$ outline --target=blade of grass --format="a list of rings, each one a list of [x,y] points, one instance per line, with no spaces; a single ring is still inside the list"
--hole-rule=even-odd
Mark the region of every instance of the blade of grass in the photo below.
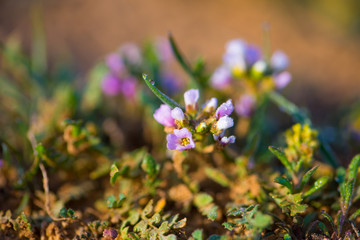
[[[171,107],[172,108],[178,107],[184,110],[184,108],[179,105],[179,104],[163,93],[157,88],[154,85],[147,77],[147,74],[143,74],[143,78],[146,84],[155,95],[156,96],[164,103]]]
[[[188,63],[180,52],[171,33],[169,33],[169,39],[171,46],[173,52],[177,60],[185,71],[190,77],[195,79],[196,77],[189,63]]]

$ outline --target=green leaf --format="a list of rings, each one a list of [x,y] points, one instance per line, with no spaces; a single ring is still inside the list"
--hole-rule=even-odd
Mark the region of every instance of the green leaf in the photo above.
[[[19,205],[15,212],[16,215],[23,211],[28,204],[30,199],[30,195],[29,192],[26,192],[23,196]]]
[[[303,213],[306,211],[307,205],[303,204],[294,204],[296,205],[291,205],[290,208],[291,213],[290,214],[291,216],[295,216],[296,214]]]
[[[321,135],[318,136],[318,137],[320,144],[319,151],[324,160],[325,159],[328,164],[335,168],[339,167],[339,161],[334,152],[331,148],[329,144],[325,138],[321,137]]]
[[[255,228],[260,229],[264,229],[271,225],[273,222],[273,220],[271,216],[266,214],[262,214],[261,212],[257,212],[253,220],[253,224]]]
[[[346,169],[342,167],[339,167],[336,171],[336,180],[339,184],[340,185],[345,182],[346,178]]]
[[[194,204],[199,208],[203,207],[213,202],[213,197],[206,193],[198,193],[200,194],[196,194],[194,200]]]
[[[356,181],[356,177],[357,177],[358,170],[360,163],[360,154],[359,154],[355,156],[352,160],[349,166],[349,168],[348,179],[351,180]]]
[[[67,217],[67,209],[65,208],[61,208],[59,214],[59,215],[63,217]]]
[[[172,227],[176,222],[179,216],[179,214],[175,214],[177,215],[172,216],[168,222],[170,227]]]
[[[222,225],[227,229],[231,231],[235,226],[236,228],[236,224],[234,223],[226,222],[225,221]]]
[[[156,96],[164,103],[171,107],[172,108],[178,107],[182,109],[184,108],[179,105],[179,104],[163,93],[157,88],[154,85],[152,81],[151,83],[148,79],[146,74],[143,74],[143,80],[144,80],[146,84],[155,95]]]
[[[144,220],[142,220],[134,226],[134,231],[142,233],[144,233],[147,228],[148,225],[146,221]]]
[[[145,216],[148,216],[153,210],[153,200],[151,199],[148,203],[143,210],[142,214]]]
[[[296,193],[298,194],[292,194],[288,195],[288,198],[290,202],[295,204],[300,203],[304,200],[303,199],[301,195],[301,193]]]
[[[303,164],[305,160],[304,156],[303,158],[302,156],[295,165],[295,172],[299,172],[299,171]]]
[[[157,164],[151,154],[146,154],[142,162],[141,167],[150,177],[153,177],[157,175],[160,167],[161,166]]]
[[[192,236],[193,237],[189,239],[193,240],[203,240],[204,236],[203,235],[203,230],[201,229],[197,229],[192,233],[191,237]]]
[[[358,209],[350,216],[349,220],[355,220],[360,214],[360,208]]]
[[[162,236],[162,238],[164,238],[166,240],[177,240],[177,239],[176,235],[172,234],[166,236]]]
[[[285,155],[281,150],[271,146],[270,145],[268,149],[281,161],[281,162],[289,172],[293,174],[294,172],[292,165],[290,163]]]
[[[178,229],[182,228],[186,226],[187,219],[185,218],[182,219],[174,224],[172,227],[174,229]]]
[[[292,185],[287,178],[281,176],[277,176],[279,177],[276,177],[274,181],[277,183],[278,183],[286,187],[290,192],[291,194],[292,192]]]
[[[114,195],[110,195],[107,199],[106,204],[107,202],[107,207],[110,208],[120,208],[126,199],[126,196],[122,193],[120,193],[119,196],[119,200],[118,202]]]
[[[215,205],[213,206],[207,211],[205,211],[205,212],[207,216],[210,220],[215,221],[215,220],[217,217],[217,213],[218,207]]]
[[[311,120],[307,117],[305,113],[298,108],[295,104],[289,101],[277,92],[272,92],[269,94],[270,100],[274,103],[282,110],[293,118],[295,122],[298,122],[302,124],[306,124],[311,125]]]
[[[150,221],[152,224],[156,224],[160,223],[161,219],[161,215],[159,213],[155,213],[151,218]]]
[[[107,199],[106,204],[107,202],[107,207],[110,208],[116,208],[116,199],[114,195],[110,195]]]
[[[74,215],[75,213],[73,209],[68,209],[68,215],[70,218],[74,218]]]
[[[351,203],[354,193],[354,188],[356,183],[357,175],[360,163],[360,154],[357,154],[352,160],[348,168],[348,175],[347,180],[345,186],[345,196],[343,199],[344,209],[348,209],[351,205]],[[342,190],[344,191],[344,189],[340,189]],[[343,195],[344,193],[344,192],[342,192]]]
[[[205,171],[206,175],[211,179],[219,184],[224,187],[228,187],[230,185],[230,181],[226,176],[224,173],[219,170],[212,168],[206,168]]]
[[[240,207],[235,207],[231,208],[227,211],[227,215],[230,216],[240,216],[240,215],[242,216],[243,214],[252,210],[255,208],[255,205],[250,205],[250,206],[245,209],[246,208]]]
[[[163,234],[164,234],[170,230],[170,229],[169,225],[167,221],[166,221],[162,222],[162,223],[159,228],[159,231]]]
[[[21,220],[26,224],[28,230],[31,231],[32,231],[32,228],[30,223],[24,212],[23,211],[20,215]]]
[[[287,233],[284,235],[284,240],[292,240],[291,236]]]
[[[74,209],[73,211],[70,207],[70,209],[63,208],[61,209],[60,210],[59,215],[65,218],[67,218],[76,219],[77,217],[73,215],[75,214]]]
[[[46,148],[41,144],[43,143],[39,143],[35,148],[36,152],[36,155],[41,158],[43,158],[46,153]]]
[[[113,165],[112,163],[110,174],[110,182],[113,186],[114,185],[116,180],[120,175],[119,170],[115,163]]]
[[[309,181],[311,178],[311,177],[317,169],[319,167],[317,166],[315,167],[314,167],[308,171],[306,173],[303,177],[301,183],[300,190],[302,190]]]
[[[310,189],[306,192],[305,191],[304,197],[307,197],[311,195],[322,188],[323,187],[324,187],[327,182],[328,182],[329,178],[330,177],[324,176],[320,178],[319,178]]]
[[[318,226],[326,236],[330,237],[329,231],[328,230],[325,224],[324,223],[319,221],[317,224],[318,224]]]

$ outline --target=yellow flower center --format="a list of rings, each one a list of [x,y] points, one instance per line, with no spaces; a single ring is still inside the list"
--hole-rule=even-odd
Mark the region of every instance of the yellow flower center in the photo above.
[[[183,138],[180,140],[180,144],[181,146],[185,146],[189,144],[190,144],[190,139],[188,138]]]
[[[234,66],[232,69],[232,73],[234,77],[238,78],[242,77],[242,76],[244,73],[244,69],[242,69],[242,68],[238,66]]]

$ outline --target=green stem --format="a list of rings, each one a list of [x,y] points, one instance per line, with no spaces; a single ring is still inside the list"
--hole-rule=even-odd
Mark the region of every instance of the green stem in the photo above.
[[[147,77],[147,74],[143,74],[143,78],[146,84],[155,95],[156,96],[164,103],[171,107],[172,108],[180,107],[183,111],[184,109],[184,108],[180,106],[177,102],[173,100],[169,97],[163,93],[157,88],[154,85]]]
[[[302,124],[307,124],[311,126],[311,121],[306,114],[302,111],[293,103],[288,100],[278,93],[276,92],[272,92],[269,94],[269,98],[286,113],[292,117],[295,122],[298,122]]]

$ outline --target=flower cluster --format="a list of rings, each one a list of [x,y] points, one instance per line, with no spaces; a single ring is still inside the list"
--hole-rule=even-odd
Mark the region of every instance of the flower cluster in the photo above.
[[[134,43],[129,43],[122,46],[119,50],[119,52],[115,52],[108,55],[105,60],[107,66],[109,71],[104,77],[102,83],[102,89],[105,95],[114,96],[120,94],[124,95],[125,97],[130,99],[134,98],[136,91],[137,81],[135,77],[130,74],[127,68],[125,63],[133,64],[136,65],[141,64],[142,58],[140,50]]]
[[[256,104],[256,100],[261,93],[274,89],[283,89],[291,80],[291,74],[285,70],[289,65],[288,57],[281,51],[277,51],[273,53],[270,59],[266,59],[258,47],[246,43],[240,39],[230,40],[226,45],[226,50],[223,56],[223,64],[216,69],[212,75],[210,81],[211,85],[216,89],[232,91],[235,87],[236,90],[241,89],[241,95],[235,105],[236,105],[235,109],[238,115],[248,117],[250,116],[254,109]],[[236,87],[237,84],[241,86]]]
[[[166,104],[161,105],[159,109],[157,109],[153,115],[156,121],[165,126],[165,131],[168,132],[167,139],[167,148],[171,150],[176,150],[180,151],[195,148],[195,142],[199,142],[205,140],[204,136],[212,133],[214,139],[221,148],[236,141],[234,136],[225,137],[225,130],[232,127],[234,123],[233,119],[229,116],[233,111],[234,107],[230,99],[226,102],[217,107],[217,99],[215,98],[210,99],[209,101],[200,108],[198,103],[199,97],[199,89],[190,89],[184,93],[185,109],[185,113],[182,108],[176,107],[172,109]]]
[[[310,163],[316,149],[318,148],[319,144],[317,137],[319,133],[315,130],[313,130],[308,124],[302,125],[298,123],[294,125],[290,129],[285,132],[285,139],[288,147],[284,151],[286,155],[290,162],[294,162],[303,161],[306,166]]]
[[[166,91],[171,95],[173,94],[182,87],[176,76],[170,70],[170,64],[172,61],[172,52],[170,44],[164,39],[159,38],[152,42],[145,44],[142,49],[136,43],[127,43],[122,45],[119,50],[110,54],[105,58],[105,62],[109,70],[107,74],[104,77],[102,83],[102,89],[105,95],[114,96],[121,94],[128,99],[133,99],[135,96],[138,83],[136,82],[143,72],[149,72],[149,69],[154,70],[159,80],[159,82]]]

